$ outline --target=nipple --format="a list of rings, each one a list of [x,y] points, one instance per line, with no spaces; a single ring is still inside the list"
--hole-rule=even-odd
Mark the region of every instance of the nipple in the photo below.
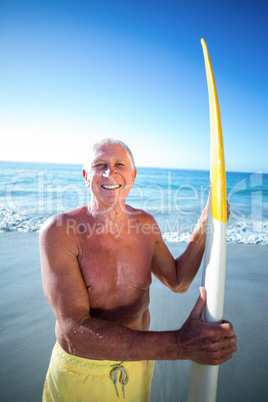
[[[90,291],[91,290],[91,286],[89,286],[91,285],[87,286],[87,290]]]

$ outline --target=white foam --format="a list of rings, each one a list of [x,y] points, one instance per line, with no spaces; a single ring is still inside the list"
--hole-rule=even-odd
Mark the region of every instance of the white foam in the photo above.
[[[249,244],[257,244],[268,245],[268,221],[262,222],[254,222],[252,223],[244,221],[241,221],[229,227],[227,226],[227,242]],[[182,233],[178,232],[167,232],[163,234],[164,240],[168,242],[179,242],[188,241],[191,235],[189,232]]]
[[[26,213],[22,211],[15,211],[10,209],[0,208],[0,233],[12,231],[29,232],[38,232],[40,229],[43,223],[47,218],[47,217],[34,216],[30,216]]]

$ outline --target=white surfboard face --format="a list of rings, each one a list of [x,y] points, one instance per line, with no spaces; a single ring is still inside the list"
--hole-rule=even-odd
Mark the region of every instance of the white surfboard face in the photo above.
[[[226,257],[226,223],[214,219],[209,211],[208,216],[206,242],[203,267],[202,280],[202,284],[206,289],[207,295],[207,299],[204,319],[209,322],[217,322],[221,321],[223,317],[225,281]],[[200,365],[196,363],[192,363],[191,377],[188,396],[188,402],[212,402],[216,401],[217,386],[219,366]]]
[[[226,260],[226,223],[220,222],[213,218],[209,212],[208,216],[206,240],[206,244],[204,256],[204,261],[202,279],[202,286],[206,287],[207,297],[205,320],[209,322],[218,322],[222,320],[223,316],[225,282]]]
[[[219,370],[219,366],[212,366],[200,365],[196,363],[192,363],[191,378],[188,396],[188,402],[210,402],[216,400],[217,386],[218,374]]]

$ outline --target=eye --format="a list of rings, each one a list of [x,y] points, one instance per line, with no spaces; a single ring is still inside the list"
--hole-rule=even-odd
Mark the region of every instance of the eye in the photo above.
[[[105,168],[106,166],[106,164],[104,163],[98,163],[93,166],[96,168]]]

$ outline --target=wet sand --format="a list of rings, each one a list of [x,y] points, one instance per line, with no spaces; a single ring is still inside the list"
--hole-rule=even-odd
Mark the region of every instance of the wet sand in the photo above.
[[[0,257],[1,275],[0,287],[1,325],[0,352],[1,356],[0,379],[0,400],[4,402],[36,402],[41,401],[42,390],[52,348],[55,342],[54,329],[55,319],[43,294],[41,281],[38,239],[38,233],[29,233],[10,232],[0,234],[0,240],[2,253]],[[268,328],[268,246],[255,245],[227,244],[227,269],[224,318],[233,323],[238,340],[238,350],[231,361],[227,362],[220,367],[218,387],[217,402],[263,402],[267,400],[268,390],[268,344],[267,340]],[[187,318],[198,297],[201,278],[200,272],[186,295],[175,295],[154,278],[151,289],[151,330],[178,329]],[[186,401],[190,377],[191,361],[164,362],[156,362],[152,388],[151,402],[171,402]],[[179,255],[186,248],[186,243],[168,243],[173,256]]]

